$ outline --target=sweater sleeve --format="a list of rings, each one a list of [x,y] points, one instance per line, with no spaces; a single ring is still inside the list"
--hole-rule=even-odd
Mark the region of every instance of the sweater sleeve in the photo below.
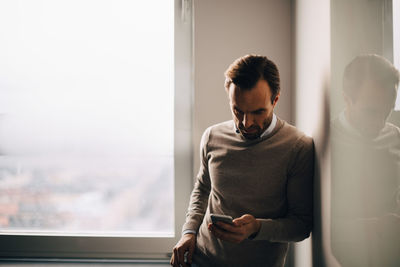
[[[183,226],[182,231],[193,230],[197,232],[201,224],[207,208],[211,185],[208,168],[208,163],[207,148],[210,132],[210,128],[208,128],[203,134],[200,145],[200,167],[193,190],[191,194],[188,210],[186,216],[186,220]]]
[[[314,155],[314,146],[311,138],[303,136],[294,147],[293,155],[288,172],[287,189],[287,203],[288,207],[286,216],[282,218],[272,219],[260,219],[261,223],[260,230],[253,240],[267,240],[273,242],[297,242],[309,237],[312,228],[313,194]]]

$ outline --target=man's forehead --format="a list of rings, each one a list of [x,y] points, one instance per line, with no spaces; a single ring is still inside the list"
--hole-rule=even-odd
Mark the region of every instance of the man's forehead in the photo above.
[[[265,80],[259,80],[254,87],[249,89],[247,88],[243,89],[239,87],[233,83],[230,84],[229,89],[229,96],[233,98],[234,97],[252,97],[252,96],[260,98],[270,97],[272,93],[270,88],[268,84]]]
[[[230,104],[235,108],[246,112],[250,112],[267,108],[270,102],[270,98],[265,89],[261,88],[254,88],[250,90],[242,90],[232,85],[229,92]]]

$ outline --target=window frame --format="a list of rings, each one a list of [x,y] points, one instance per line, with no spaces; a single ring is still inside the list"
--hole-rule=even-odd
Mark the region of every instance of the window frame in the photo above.
[[[174,0],[174,106],[174,211],[174,237],[137,237],[127,236],[87,235],[29,233],[25,232],[13,233],[0,231],[0,260],[30,258],[94,259],[165,260],[169,258],[173,247],[180,237],[190,194],[193,185],[192,180],[192,122],[193,68],[192,41],[193,23],[192,0]]]

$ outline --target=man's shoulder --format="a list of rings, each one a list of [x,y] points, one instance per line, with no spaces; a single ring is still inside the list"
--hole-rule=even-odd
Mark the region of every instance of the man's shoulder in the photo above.
[[[217,123],[208,127],[205,131],[206,133],[211,134],[219,134],[230,133],[235,132],[235,126],[233,120],[229,120],[223,122]]]
[[[313,144],[313,139],[295,126],[283,120],[281,120],[282,125],[280,130],[279,131],[280,137],[288,140],[288,142],[293,142],[298,146],[302,146],[311,147]]]
[[[235,126],[233,120],[230,120],[222,122],[209,126],[203,133],[202,140],[203,143],[207,143],[212,139],[221,137],[225,137],[231,135],[235,133]]]

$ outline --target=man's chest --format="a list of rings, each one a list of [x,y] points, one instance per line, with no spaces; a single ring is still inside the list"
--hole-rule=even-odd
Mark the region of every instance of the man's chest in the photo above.
[[[281,199],[286,193],[287,174],[289,157],[289,153],[283,153],[276,147],[270,148],[260,148],[256,149],[240,148],[219,148],[210,151],[208,155],[208,166],[210,178],[213,190],[226,196],[235,197],[233,196],[244,195],[253,200],[260,199],[277,198]]]

